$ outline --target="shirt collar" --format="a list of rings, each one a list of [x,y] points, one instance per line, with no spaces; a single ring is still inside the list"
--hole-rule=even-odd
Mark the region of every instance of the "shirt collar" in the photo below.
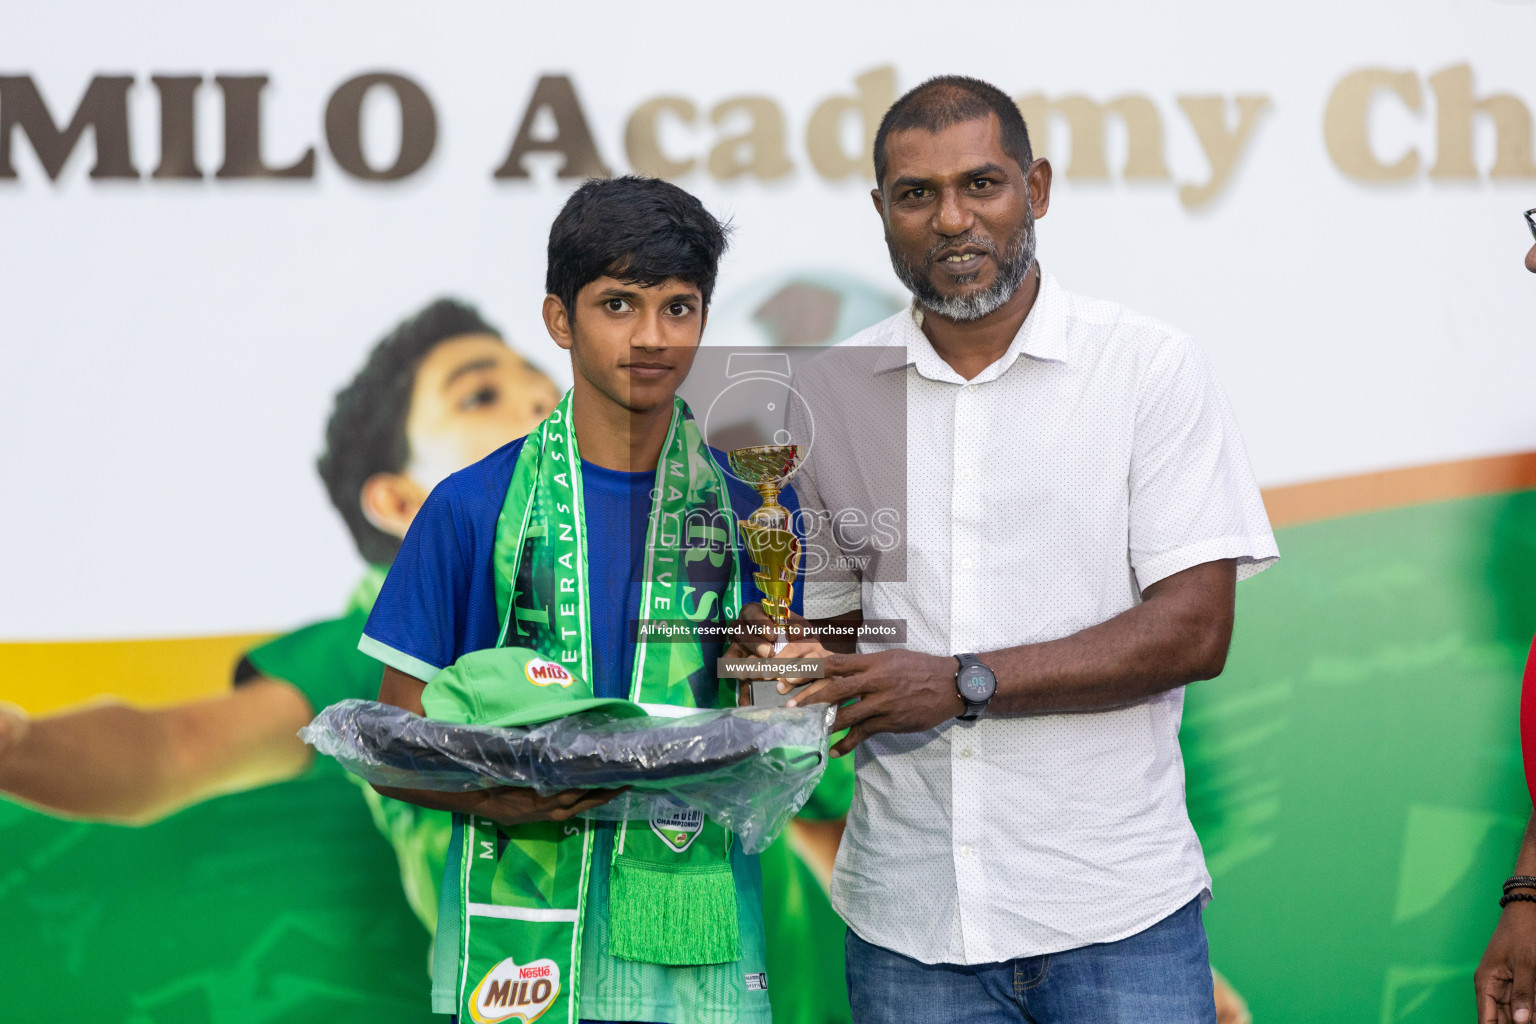
[[[1030,312],[1008,348],[1001,357],[970,381],[963,379],[939,355],[921,329],[923,309],[915,299],[905,315],[899,317],[894,347],[905,346],[905,358],[895,352],[881,362],[881,370],[911,365],[923,376],[934,380],[965,384],[985,383],[1000,377],[1009,370],[1021,354],[1035,359],[1067,362],[1068,344],[1066,333],[1066,296],[1053,275],[1042,268],[1040,289]]]

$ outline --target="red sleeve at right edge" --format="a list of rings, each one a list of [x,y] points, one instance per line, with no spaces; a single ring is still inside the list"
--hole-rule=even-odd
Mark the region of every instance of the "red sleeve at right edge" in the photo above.
[[[1533,805],[1536,805],[1536,641],[1534,641],[1525,668],[1522,683],[1519,718],[1521,744],[1527,785],[1532,795]]]

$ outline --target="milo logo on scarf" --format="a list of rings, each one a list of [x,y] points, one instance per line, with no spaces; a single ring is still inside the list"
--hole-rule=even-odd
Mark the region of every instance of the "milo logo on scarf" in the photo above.
[[[544,1014],[553,1004],[560,990],[561,967],[549,958],[536,960],[526,965],[518,965],[514,958],[508,957],[494,966],[479,983],[470,997],[470,1015],[477,1024],[494,1024],[515,1019],[530,1024]]]
[[[650,827],[670,848],[679,853],[685,852],[701,831],[704,821],[703,812],[691,809],[685,809],[650,818]]]

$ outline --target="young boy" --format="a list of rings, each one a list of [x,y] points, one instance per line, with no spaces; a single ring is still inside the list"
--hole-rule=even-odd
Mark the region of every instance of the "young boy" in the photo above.
[[[730,622],[745,601],[760,600],[745,554],[733,543],[734,521],[758,507],[759,495],[727,472],[724,454],[705,447],[686,407],[674,395],[694,361],[726,237],[722,227],[693,196],[662,180],[625,177],[587,182],[572,195],[551,228],[543,318],[554,341],[571,353],[575,386],[539,429],[449,478],[429,496],[406,536],[358,646],[385,664],[379,699],[420,714],[427,681],[465,655],[498,647],[524,647],[565,667],[597,697],[624,697],[652,705],[704,708],[733,704],[734,696],[713,674],[720,643],[636,641],[631,621],[656,618]],[[439,929],[433,1003],[479,1024],[549,1015],[550,1020],[769,1022],[758,863],[716,825],[696,820],[683,825],[592,823],[576,816],[614,796],[612,791],[572,791],[545,797],[531,790],[508,787],[464,794],[380,788],[385,795],[459,813],[460,873],[445,889],[463,931]],[[690,927],[649,948],[623,923],[639,912],[697,920],[687,900],[707,902],[725,892],[735,941],[705,949]],[[669,851],[688,860],[680,907],[637,907],[617,881],[665,864]],[[495,881],[477,891],[472,877],[493,862]],[[787,488],[779,500],[793,512],[798,504]]]

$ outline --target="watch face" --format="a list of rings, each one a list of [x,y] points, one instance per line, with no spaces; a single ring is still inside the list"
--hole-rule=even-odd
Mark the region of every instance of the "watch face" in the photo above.
[[[996,683],[993,673],[983,665],[975,664],[968,666],[961,671],[957,678],[958,689],[965,700],[973,702],[983,702],[988,700],[994,695]]]

